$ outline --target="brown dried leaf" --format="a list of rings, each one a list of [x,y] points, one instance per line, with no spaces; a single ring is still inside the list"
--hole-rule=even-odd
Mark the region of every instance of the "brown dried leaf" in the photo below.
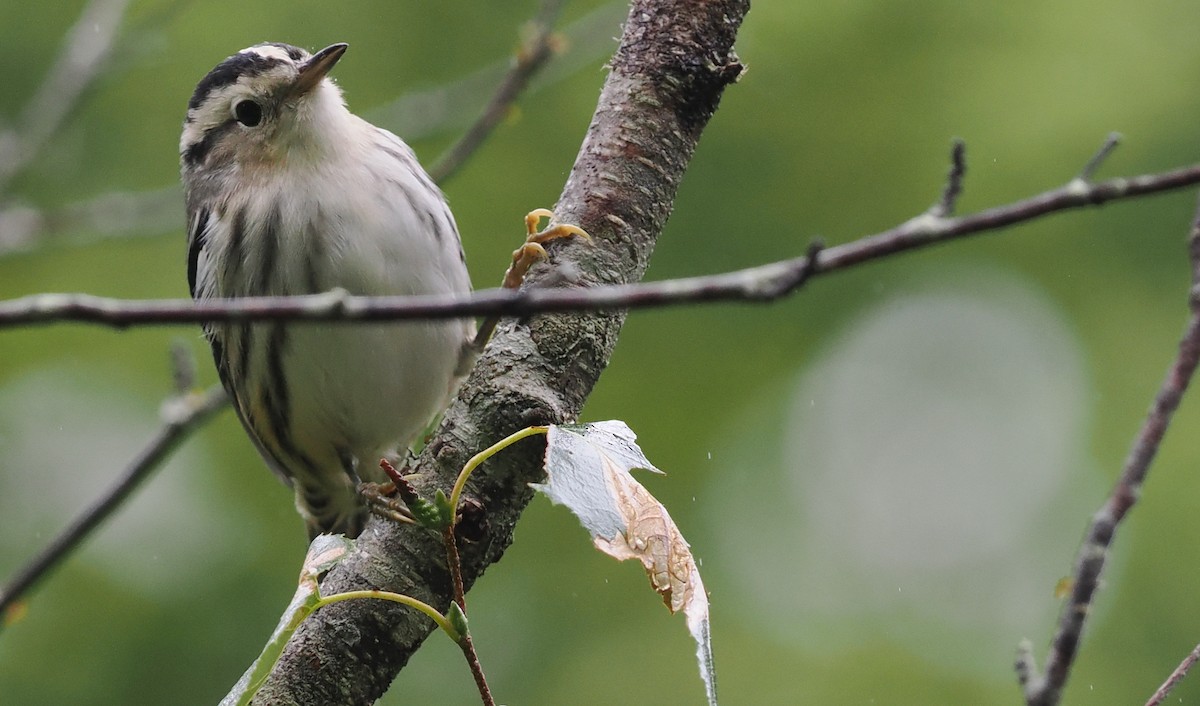
[[[635,442],[636,436],[623,421],[607,421],[587,425],[551,426],[548,433],[545,465],[547,483],[533,485],[556,503],[568,506],[592,536],[594,545],[601,551],[619,560],[636,559],[642,563],[652,586],[661,596],[671,613],[684,612],[689,629],[697,644],[697,656],[710,704],[716,704],[715,681],[709,625],[707,595],[688,544],[664,506],[633,478],[629,471],[639,468],[660,472],[646,458]]]
[[[627,472],[614,466],[606,456],[603,468],[617,507],[624,519],[625,530],[611,538],[597,536],[592,539],[597,548],[619,560],[637,559],[642,562],[652,586],[661,594],[669,610],[674,613],[683,608],[693,590],[692,577],[696,570],[687,543],[663,506]]]

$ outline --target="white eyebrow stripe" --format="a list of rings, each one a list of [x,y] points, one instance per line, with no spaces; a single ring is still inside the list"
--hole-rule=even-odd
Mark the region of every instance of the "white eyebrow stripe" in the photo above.
[[[238,53],[254,53],[264,57],[280,60],[289,63],[294,63],[287,50],[271,45],[250,47],[245,49]]]

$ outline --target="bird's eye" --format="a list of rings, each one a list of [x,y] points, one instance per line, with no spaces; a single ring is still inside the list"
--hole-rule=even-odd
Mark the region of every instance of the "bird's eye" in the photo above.
[[[235,104],[234,109],[234,115],[237,121],[245,126],[252,127],[256,126],[261,122],[263,115],[262,108],[257,102],[250,100],[243,100]]]

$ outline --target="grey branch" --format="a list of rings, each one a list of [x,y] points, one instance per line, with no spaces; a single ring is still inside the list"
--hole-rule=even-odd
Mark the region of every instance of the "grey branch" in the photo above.
[[[1200,362],[1200,208],[1198,208],[1189,240],[1192,269],[1192,289],[1189,299],[1191,314],[1176,355],[1125,460],[1120,476],[1102,507],[1094,514],[1076,559],[1071,581],[1071,593],[1062,610],[1043,673],[1037,669],[1031,645],[1026,640],[1019,648],[1015,666],[1028,706],[1053,706],[1059,703],[1082,636],[1117,529],[1138,498],[1143,484],[1173,416]]]
[[[555,210],[561,220],[579,225],[592,234],[595,246],[570,245],[556,252],[559,258],[570,257],[580,287],[626,284],[641,279],[697,143],[724,90],[743,70],[731,46],[749,4],[743,0],[634,0],[594,116]],[[502,324],[414,467],[425,483],[419,490],[428,495],[434,485],[448,489],[463,462],[472,454],[525,425],[566,421],[575,418],[609,358],[624,319],[623,312],[547,315]],[[365,601],[350,601],[323,608],[300,626],[254,703],[261,704],[364,704],[376,701],[432,629],[429,619],[411,610]],[[404,592],[445,610],[451,595],[441,538],[422,530],[371,520],[357,542],[357,549],[322,581],[322,594],[366,586]],[[531,439],[511,448],[475,474],[466,492],[485,508],[489,527],[479,542],[460,546],[464,579],[468,587],[509,546],[515,522],[532,495],[527,483],[537,479],[542,443]],[[530,273],[531,288],[551,286],[552,275],[544,268]]]
[[[384,321],[497,315],[522,316],[546,312],[624,310],[716,301],[772,301],[795,291],[809,279],[900,253],[1031,221],[1053,213],[1174,190],[1200,183],[1200,164],[1169,171],[1091,183],[1078,176],[1062,186],[1013,203],[958,217],[938,216],[939,209],[950,206],[945,197],[929,211],[887,231],[821,250],[812,262],[808,255],[732,272],[647,283],[595,284],[581,281],[568,288],[530,288],[515,292],[501,289],[483,290],[464,297],[357,297],[338,291],[309,296],[251,298],[195,303],[190,300],[119,300],[80,294],[40,294],[0,302],[0,328],[68,321],[86,322],[118,327],[158,324],[190,324],[209,321],[305,320],[310,321]],[[633,227],[616,206],[601,215],[601,228],[630,239]],[[577,242],[554,242],[548,247],[561,257],[591,259],[589,245]],[[601,185],[593,200],[611,199],[612,190]],[[960,155],[949,179],[955,180],[962,167]],[[571,217],[559,208],[560,221]]]
[[[192,432],[200,428],[226,405],[226,394],[217,386],[203,392],[192,392],[178,395],[167,400],[163,407],[163,425],[123,472],[112,488],[82,513],[60,534],[23,567],[0,591],[0,614],[25,595],[33,585],[64,559],[80,542],[123,504],[133,492]]]
[[[1122,134],[1115,132],[1111,132],[1102,145],[1093,156],[1085,165],[1079,174],[1079,178],[1090,181],[1093,177],[1095,173],[1112,152],[1118,147],[1122,139]]]
[[[31,250],[53,240],[61,242],[93,242],[104,239],[156,235],[180,229],[184,207],[182,189],[176,185],[151,191],[135,192],[112,192],[58,207],[42,209],[28,205],[14,204],[0,210],[0,257],[13,253]]]
[[[12,178],[25,169],[30,162],[67,119],[109,61],[128,0],[91,0],[65,38],[57,60],[39,89],[23,110],[16,127],[0,134],[0,194],[5,191]]]

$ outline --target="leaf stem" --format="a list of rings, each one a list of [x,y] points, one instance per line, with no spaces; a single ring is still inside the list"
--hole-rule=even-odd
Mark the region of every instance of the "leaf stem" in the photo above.
[[[402,604],[420,611],[435,621],[440,628],[456,643],[461,643],[463,637],[445,616],[428,604],[415,598],[401,594],[377,590],[356,590],[320,597],[314,606],[313,611],[327,605],[347,600],[370,598],[386,600]]]
[[[549,426],[531,426],[520,430],[499,441],[475,455],[464,465],[454,485],[450,496],[449,503],[454,515],[451,521],[452,528],[457,519],[457,508],[467,481],[475,469],[493,455],[522,439],[538,434],[547,434]]]

